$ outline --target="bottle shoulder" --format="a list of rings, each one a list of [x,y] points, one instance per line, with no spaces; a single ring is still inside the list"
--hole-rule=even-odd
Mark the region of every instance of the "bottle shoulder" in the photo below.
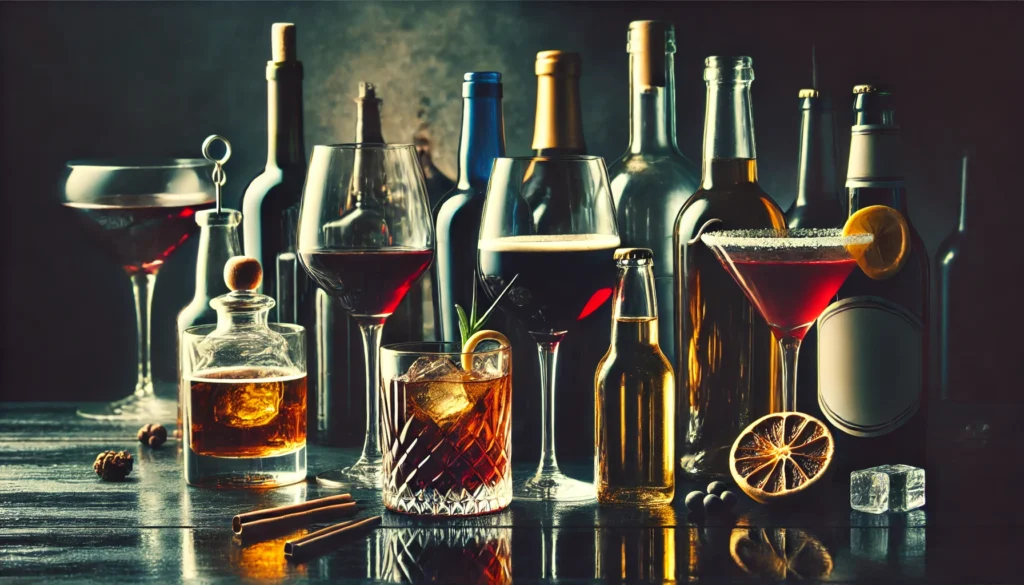
[[[257,211],[268,199],[285,203],[284,207],[297,202],[301,199],[301,193],[305,177],[305,169],[296,169],[273,167],[267,166],[263,172],[252,179],[248,185],[242,197],[243,217],[246,213]]]
[[[674,377],[671,364],[658,345],[637,348],[627,353],[618,351],[613,344],[607,351],[599,364],[595,377],[599,387],[605,380],[612,379],[618,380],[625,378],[627,382],[634,380],[645,380],[660,381],[668,388],[674,389],[674,384],[670,382]],[[667,376],[669,381],[664,381]],[[654,384],[644,386],[654,386]]]
[[[461,190],[457,189],[450,192],[439,202],[434,211],[435,227],[439,234],[453,224],[462,221],[464,217],[475,216],[477,222],[482,211],[484,199],[484,193],[473,189]]]
[[[784,229],[786,225],[785,216],[774,200],[755,184],[747,184],[726,189],[698,190],[684,205],[677,217],[675,229],[676,235],[686,241],[692,239],[709,221],[717,220],[714,230],[739,229]]]

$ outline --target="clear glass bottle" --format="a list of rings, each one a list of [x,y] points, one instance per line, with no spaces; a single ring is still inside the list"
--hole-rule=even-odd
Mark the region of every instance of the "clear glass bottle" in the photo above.
[[[225,281],[233,291],[210,302],[218,315],[217,324],[188,328],[182,336],[181,369],[187,386],[184,419],[185,480],[191,485],[210,487],[275,487],[304,480],[306,475],[306,393],[305,330],[300,325],[268,323],[268,313],[276,304],[272,298],[256,292],[262,279],[262,271],[256,259],[235,256],[224,268]]]
[[[658,304],[656,299],[653,254],[650,249],[622,248],[615,252],[619,279],[614,298],[610,347],[598,366],[595,378],[595,439],[596,445],[595,474],[598,502],[606,504],[670,504],[674,495],[674,448],[675,386],[673,369],[658,343]]]
[[[182,345],[182,335],[188,328],[200,325],[216,324],[217,313],[210,305],[211,300],[229,292],[223,277],[224,266],[230,258],[241,255],[242,251],[238,231],[242,216],[237,210],[223,209],[219,214],[216,210],[204,210],[196,213],[195,219],[200,228],[200,233],[196,266],[195,292],[192,301],[181,310],[177,318],[178,351],[180,356]],[[183,412],[186,396],[186,388],[179,359],[178,377],[179,387],[177,426],[178,436],[182,437],[183,425]]]
[[[674,245],[676,252],[676,325],[680,335],[677,377],[678,429],[675,451],[680,454],[683,472],[695,477],[728,476],[729,449],[739,432],[757,417],[780,408],[781,389],[778,383],[778,348],[769,327],[699,236],[705,231],[768,228],[785,229],[785,217],[777,205],[759,185],[750,88],[754,77],[751,57],[712,57],[706,59],[707,106],[704,133],[701,188],[684,204],[675,224]]]
[[[633,21],[629,26],[628,47],[630,58],[630,141],[626,152],[610,166],[609,171],[619,228],[623,246],[651,248],[656,261],[654,274],[657,299],[663,323],[668,325],[659,329],[659,345],[677,369],[673,288],[674,271],[672,237],[675,220],[686,201],[699,187],[699,169],[679,151],[676,138],[674,56],[676,50],[674,28],[670,23],[658,21]]]

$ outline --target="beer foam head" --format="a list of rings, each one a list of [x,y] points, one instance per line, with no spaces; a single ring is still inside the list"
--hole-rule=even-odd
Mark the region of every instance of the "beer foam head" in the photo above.
[[[499,252],[554,252],[587,251],[613,249],[620,246],[620,239],[617,235],[599,234],[563,234],[559,235],[531,235],[503,237],[480,240],[478,246],[480,250]]]

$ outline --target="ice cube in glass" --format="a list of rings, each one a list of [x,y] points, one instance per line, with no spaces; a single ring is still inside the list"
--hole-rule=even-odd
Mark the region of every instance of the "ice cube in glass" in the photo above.
[[[885,465],[851,472],[850,497],[851,507],[858,511],[876,514],[891,512],[904,512],[922,507],[925,503],[925,470],[907,465]]]

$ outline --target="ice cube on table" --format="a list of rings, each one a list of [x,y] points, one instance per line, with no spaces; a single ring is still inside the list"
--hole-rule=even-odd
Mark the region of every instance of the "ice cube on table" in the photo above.
[[[859,511],[876,514],[891,512],[904,512],[922,507],[925,503],[925,470],[907,465],[884,465],[868,469],[851,472],[850,495],[851,508]]]
[[[415,360],[406,372],[405,378],[411,382],[441,380],[450,381],[462,381],[462,372],[454,362],[446,357],[435,358],[433,357],[424,356]]]

